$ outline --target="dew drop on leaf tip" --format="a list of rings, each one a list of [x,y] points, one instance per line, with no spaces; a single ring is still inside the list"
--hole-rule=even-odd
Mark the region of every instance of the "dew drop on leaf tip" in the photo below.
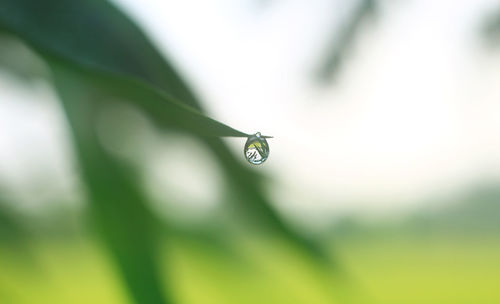
[[[268,159],[270,151],[266,138],[269,138],[269,136],[262,136],[260,132],[258,132],[249,136],[245,144],[244,149],[244,154],[248,162],[254,165],[259,165],[263,163]]]

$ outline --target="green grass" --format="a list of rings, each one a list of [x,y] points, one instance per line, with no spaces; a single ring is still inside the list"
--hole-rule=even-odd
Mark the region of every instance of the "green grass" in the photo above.
[[[28,304],[41,303],[70,303],[74,304],[95,303],[129,303],[117,276],[112,268],[108,258],[94,243],[86,242],[68,242],[47,241],[29,244],[30,256],[17,256],[17,253],[10,248],[3,247],[0,251],[0,303],[24,303]]]
[[[500,303],[500,290],[498,286],[500,279],[500,239],[495,237],[483,238],[476,238],[439,237],[435,238],[382,238],[344,242],[341,247],[342,255],[347,266],[368,290],[372,297],[380,303],[424,303],[429,304],[436,303]]]
[[[348,291],[330,279],[305,258],[282,242],[276,240],[234,239],[237,244],[236,257],[229,256],[198,243],[181,240],[169,244],[162,261],[165,271],[172,271],[170,277],[175,279],[168,288],[180,303],[205,304],[214,303],[317,303],[356,302],[345,294],[365,293],[369,303],[500,303],[500,291],[497,287],[500,280],[500,239],[491,237],[482,239],[476,238],[397,238],[377,237],[369,239],[347,239],[339,241],[335,246],[342,260],[359,286]],[[100,246],[91,241],[52,241],[35,242],[30,245],[31,257],[19,256],[5,245],[0,251],[0,303],[73,303],[129,303],[127,292],[114,269],[112,260]]]

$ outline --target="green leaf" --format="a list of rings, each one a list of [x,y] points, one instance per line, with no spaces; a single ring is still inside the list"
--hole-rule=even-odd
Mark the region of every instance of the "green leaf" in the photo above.
[[[317,79],[322,82],[327,82],[333,79],[341,67],[343,62],[357,35],[367,18],[373,16],[375,13],[377,5],[376,0],[358,0],[359,3],[355,6],[349,19],[341,26],[340,30],[335,29],[333,32],[333,38],[329,43],[326,55],[317,72]]]
[[[9,35],[4,32],[0,31],[0,68],[24,83],[28,83],[43,78],[47,78],[48,76],[47,70],[44,62],[38,58],[33,53],[23,42],[16,38]]]
[[[147,206],[145,198],[125,165],[112,157],[103,149],[95,133],[96,105],[103,101],[108,96],[100,94],[77,72],[56,61],[50,61],[58,91],[60,95],[74,135],[76,149],[79,156],[83,178],[88,188],[92,217],[102,237],[119,267],[132,296],[137,303],[169,303],[173,302],[164,291],[165,285],[162,281],[160,274],[160,267],[157,256],[158,222]]]
[[[205,116],[190,106],[197,105],[193,96],[173,70],[151,45],[137,27],[107,2],[98,0],[78,2],[64,0],[40,1],[22,0],[3,0],[0,9],[0,25],[17,34],[32,44],[34,48],[46,55],[66,59],[67,62],[80,67],[80,71],[101,88],[105,86],[119,95],[127,97],[127,94],[141,106],[148,107],[158,107],[158,103],[149,101],[149,99],[163,99],[161,113],[166,114],[164,121],[175,127],[186,128],[201,135],[218,136],[234,136],[247,137],[247,134],[236,130]],[[170,96],[152,88],[151,84],[164,89]],[[150,113],[157,113],[159,109],[150,109]],[[119,77],[120,73],[131,77]],[[175,101],[173,96],[183,102]],[[151,83],[148,88],[145,82]]]
[[[104,71],[91,67],[91,68],[66,61],[56,60],[59,58],[55,57],[51,62],[59,61],[68,69],[72,69],[75,75],[78,75],[81,81],[91,85],[93,90],[98,90],[98,93],[109,98],[100,100],[102,104],[112,100],[117,100],[130,103],[145,111],[154,121],[163,127],[191,133],[198,136],[206,136],[221,137],[225,136],[242,137],[247,137],[248,134],[238,131],[204,115],[197,110],[183,103],[178,101],[172,96],[144,82]]]
[[[38,49],[42,49],[81,64],[91,65],[103,69],[141,79],[163,89],[180,100],[192,106],[197,106],[196,98],[187,87],[175,71],[152,45],[140,29],[107,1],[99,0],[76,1],[72,0],[47,0],[43,1],[23,0],[0,0],[0,26],[17,34]]]
[[[26,236],[25,230],[21,223],[16,219],[15,212],[9,208],[9,204],[7,203],[5,198],[0,195],[0,241],[5,241],[9,242],[18,243],[24,240]]]
[[[494,11],[488,12],[487,16],[485,16],[483,23],[482,29],[482,33],[486,43],[489,46],[495,48],[499,47],[500,43],[500,9],[496,8]]]

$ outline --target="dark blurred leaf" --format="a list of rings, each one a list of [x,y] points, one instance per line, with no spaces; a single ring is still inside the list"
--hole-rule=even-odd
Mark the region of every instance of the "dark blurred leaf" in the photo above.
[[[137,50],[137,58],[147,58],[144,62],[122,58],[128,51],[123,51],[122,47],[126,47],[127,37],[117,36],[116,46],[108,44],[115,39],[101,37],[98,33],[107,32],[88,27],[84,28],[84,17],[76,12],[91,12],[92,6],[88,7],[83,6],[81,10],[74,11],[79,5],[71,1],[47,1],[43,3],[54,5],[40,6],[36,2],[20,0],[14,5],[7,1],[8,5],[0,7],[0,22],[6,24],[7,29],[11,30],[32,42],[36,48],[44,53],[55,54],[60,57],[68,59],[68,63],[75,62],[82,67],[81,72],[88,76],[88,81],[92,80],[96,86],[114,91],[117,97],[129,97],[141,107],[154,107],[148,111],[152,113],[164,113],[162,118],[169,126],[182,129],[186,128],[200,135],[219,136],[238,136],[245,137],[249,135],[233,129],[205,116],[186,104],[176,101],[173,97],[145,85],[140,81],[118,76],[118,72],[126,73],[154,83],[156,77],[147,72],[152,57],[159,56],[144,39],[143,43],[146,47],[139,48],[146,53],[141,53]],[[190,100],[194,100],[190,93],[185,89],[178,89],[182,86],[178,77],[173,72],[164,74],[165,80],[157,80],[163,84],[167,92],[174,91],[177,97],[184,96]],[[80,29],[79,33],[84,33],[83,37],[93,37],[87,44],[79,46],[84,39],[79,39],[76,34],[70,35],[73,26]],[[62,23],[58,26],[52,23],[60,17],[68,23]],[[114,12],[110,6],[104,5],[103,12],[109,11]],[[163,99],[161,103],[148,101],[155,98]],[[134,42],[132,46],[138,46],[142,35],[138,35],[139,42]],[[125,21],[124,26],[126,31],[131,25]],[[17,14],[19,18],[29,18],[20,20],[11,18]],[[13,12],[6,13],[5,9],[10,7]],[[74,15],[74,23],[67,19]],[[171,70],[167,65],[162,64],[167,71]],[[103,22],[102,29],[108,29]],[[113,49],[115,57],[110,53]],[[55,9],[53,13],[48,8]],[[112,19],[108,21],[113,26]],[[89,1],[89,5],[96,1]],[[91,24],[92,19],[86,21]],[[132,32],[136,27],[131,27]],[[115,71],[115,75],[110,71]]]
[[[22,225],[17,219],[19,218],[12,209],[6,201],[6,199],[0,196],[0,241],[5,241],[13,243],[18,243],[23,240],[26,236],[26,232]]]
[[[482,30],[483,28],[483,33],[485,38],[488,45],[496,47],[500,46],[500,10],[498,10],[493,13],[491,13],[485,18],[486,22],[485,20]]]
[[[195,106],[194,97],[177,74],[153,46],[139,28],[107,1],[95,0],[76,1],[72,0],[47,0],[43,1],[25,0],[0,0],[0,22],[6,29],[14,32],[35,46],[82,64],[90,65],[115,72],[142,79],[164,89],[173,96],[186,103]]]
[[[100,144],[94,130],[97,105],[108,98],[93,87],[92,82],[88,83],[84,72],[83,75],[68,68],[56,61],[51,61],[55,80],[74,134],[75,142],[81,165],[83,177],[89,191],[91,210],[96,225],[121,269],[124,278],[134,299],[138,303],[170,303],[163,292],[165,285],[160,278],[160,267],[158,263],[157,252],[158,223],[147,207],[146,201],[138,187],[138,183],[134,181],[124,165],[107,154]]]
[[[355,6],[351,15],[345,23],[341,27],[339,31],[336,27],[332,34],[333,38],[329,43],[325,58],[320,65],[317,75],[318,80],[325,82],[332,80],[340,68],[348,53],[349,49],[352,45],[358,33],[366,19],[374,15],[376,8],[376,0],[359,0],[357,6]]]
[[[185,104],[178,101],[173,97],[160,90],[138,80],[131,79],[120,75],[115,75],[95,69],[73,64],[65,60],[64,65],[71,68],[81,79],[81,81],[91,85],[94,91],[98,90],[100,94],[107,96],[108,98],[99,100],[103,104],[111,100],[118,100],[122,102],[128,102],[133,104],[149,114],[152,119],[163,127],[188,132],[194,135],[219,137],[217,136],[227,136],[244,137],[249,136],[245,133],[241,132],[229,127],[202,114],[197,110]]]
[[[39,60],[27,46],[17,39],[5,33],[0,32],[0,68],[5,70],[22,81],[27,82],[42,78],[46,78],[48,75],[46,68],[43,62]]]

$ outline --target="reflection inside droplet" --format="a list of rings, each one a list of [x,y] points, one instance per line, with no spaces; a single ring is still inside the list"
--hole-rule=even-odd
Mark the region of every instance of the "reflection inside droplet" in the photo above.
[[[262,137],[260,132],[256,133],[256,134],[249,136],[245,144],[244,151],[245,156],[248,162],[255,165],[259,165],[266,161],[269,155],[270,149],[269,151],[269,146],[266,139]]]

